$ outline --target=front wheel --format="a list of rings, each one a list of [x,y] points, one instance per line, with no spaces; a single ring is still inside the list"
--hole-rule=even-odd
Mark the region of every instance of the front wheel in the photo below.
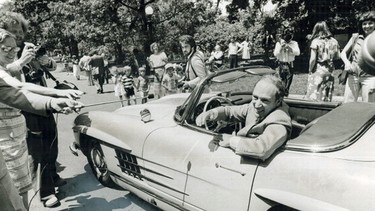
[[[112,180],[110,177],[110,173],[107,167],[107,166],[103,152],[99,143],[93,141],[90,145],[89,150],[87,155],[87,159],[93,172],[95,176],[102,185],[111,188],[116,187],[116,185]]]

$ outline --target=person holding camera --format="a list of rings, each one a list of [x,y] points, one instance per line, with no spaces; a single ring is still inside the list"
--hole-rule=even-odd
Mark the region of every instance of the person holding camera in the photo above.
[[[34,168],[32,170],[35,175],[38,170],[35,166],[40,164],[41,179],[40,190],[40,197],[46,207],[50,207],[55,205],[59,202],[55,194],[55,187],[65,185],[66,181],[61,178],[57,172],[56,163],[58,155],[58,142],[57,125],[53,115],[43,116],[28,112],[22,112],[26,119],[27,133],[27,146],[34,163]],[[46,49],[40,48],[33,44],[24,41],[28,28],[28,21],[19,13],[7,11],[0,16],[0,27],[14,34],[16,43],[20,50],[18,56],[13,63],[7,65],[6,68],[13,77],[22,78],[22,82],[28,82],[47,87],[47,84],[44,77],[44,70],[48,68],[49,72],[57,67],[52,64],[52,59],[46,57]]]
[[[295,59],[295,56],[299,56],[300,55],[300,51],[299,46],[297,42],[293,40],[293,32],[292,30],[288,28],[283,31],[281,38],[275,45],[274,54],[277,60],[277,74],[281,79],[283,81],[284,85],[286,88],[286,95],[290,94],[289,93],[289,90],[293,79],[294,69],[294,65],[293,63]]]

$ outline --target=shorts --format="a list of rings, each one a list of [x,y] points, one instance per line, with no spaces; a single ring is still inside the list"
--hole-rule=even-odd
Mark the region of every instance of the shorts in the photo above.
[[[135,97],[135,93],[134,88],[125,88],[125,97],[129,99],[129,98],[134,97]]]

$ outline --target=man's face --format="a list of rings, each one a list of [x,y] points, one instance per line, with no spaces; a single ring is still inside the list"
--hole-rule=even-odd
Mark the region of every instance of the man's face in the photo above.
[[[25,33],[23,29],[21,24],[17,23],[15,24],[10,24],[6,30],[7,30],[16,36],[16,42],[18,46],[22,45],[23,40],[24,42]]]
[[[276,95],[277,89],[275,85],[270,81],[264,80],[260,80],[257,84],[254,89],[251,103],[253,104],[256,112],[256,116],[261,119],[265,117],[271,112],[280,104],[280,100],[276,100]]]
[[[184,55],[187,56],[191,53],[192,49],[190,45],[186,43],[179,43],[181,44],[181,48]]]
[[[5,67],[14,61],[17,53],[19,50],[19,46],[18,48],[15,39],[11,37],[7,37],[1,45],[0,43],[0,64]]]

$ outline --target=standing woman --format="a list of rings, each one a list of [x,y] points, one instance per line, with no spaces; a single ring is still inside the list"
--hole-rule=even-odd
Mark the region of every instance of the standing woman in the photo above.
[[[305,98],[310,100],[317,101],[332,101],[332,95],[334,80],[332,73],[335,68],[334,65],[333,60],[340,58],[340,53],[339,46],[337,40],[332,37],[332,34],[329,30],[327,25],[325,21],[322,21],[315,24],[312,34],[311,39],[312,39],[310,47],[311,53],[309,64],[309,71],[307,91]]]
[[[168,62],[168,58],[164,51],[160,51],[160,48],[159,43],[155,42],[150,45],[150,49],[152,53],[148,59],[149,64],[153,71],[155,76],[153,84],[154,84],[154,94],[158,96],[157,98],[163,97],[163,93],[161,83],[164,73],[164,67],[167,62]]]
[[[375,77],[372,76],[363,71],[358,65],[358,55],[361,50],[364,39],[375,30],[375,11],[369,11],[371,12],[366,12],[360,15],[358,23],[359,33],[353,34],[351,38],[346,45],[343,50],[341,54],[341,58],[345,65],[345,69],[349,72],[345,87],[344,98],[344,103],[349,102],[357,102],[360,93],[362,97],[362,101],[367,102],[374,102],[375,100],[373,94],[375,87]]]
[[[26,140],[27,131],[25,118],[21,113],[19,109],[14,108],[0,102],[0,150],[4,157],[10,176],[23,199],[26,209],[28,204],[28,190],[30,190],[32,186],[31,173],[28,160],[28,148]],[[15,78],[12,77],[6,67],[15,60],[17,53],[20,49],[16,43],[16,37],[12,34],[4,29],[0,29],[0,78],[12,86],[22,88],[29,91],[47,96],[60,97],[66,97],[75,98],[83,94],[81,91],[69,90],[58,90],[29,83],[22,83]],[[38,148],[37,151],[41,154],[50,149],[48,145],[47,149]],[[26,104],[29,102],[18,102]],[[50,187],[54,190],[54,187]]]
[[[251,55],[250,55],[252,47],[252,42],[250,41],[250,37],[248,36],[246,36],[245,40],[241,43],[240,44],[241,46],[239,51],[242,51],[242,61],[244,62],[248,62],[246,61],[250,60]]]

